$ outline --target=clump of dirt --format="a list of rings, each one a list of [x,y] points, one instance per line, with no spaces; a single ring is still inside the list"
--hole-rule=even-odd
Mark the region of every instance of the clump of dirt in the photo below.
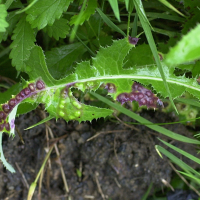
[[[43,179],[40,198],[38,195],[38,187],[34,194],[33,199],[52,200],[58,199],[63,200],[70,196],[71,200],[96,199],[94,200],[107,199],[118,200],[122,199],[131,200],[140,200],[146,191],[151,182],[154,184],[154,188],[163,186],[163,180],[170,182],[172,173],[172,170],[166,158],[161,159],[155,149],[155,144],[162,145],[157,138],[158,136],[166,141],[170,141],[176,146],[196,156],[196,151],[194,146],[174,141],[141,125],[128,127],[123,124],[100,120],[91,124],[87,123],[67,123],[61,120],[57,121],[51,120],[49,124],[54,134],[55,139],[61,137],[57,143],[65,175],[69,189],[69,193],[67,196],[60,170],[60,162],[54,150],[51,155],[51,161],[48,162]],[[27,198],[28,188],[35,178],[41,166],[46,154],[45,150],[48,145],[47,141],[45,125],[41,125],[26,131],[23,130],[41,120],[35,112],[18,117],[17,126],[23,137],[25,144],[22,144],[18,135],[13,140],[5,135],[3,145],[4,154],[7,159],[16,169],[16,173],[12,174],[5,170],[0,164],[0,199],[21,200]],[[141,114],[146,118],[158,123],[169,121],[168,115],[158,112],[145,112]],[[180,125],[168,125],[166,128],[181,134],[191,137],[191,133],[184,126]],[[186,159],[182,159],[195,168],[196,164]],[[125,121],[134,121],[123,115],[120,118]],[[50,144],[54,141],[50,140]]]

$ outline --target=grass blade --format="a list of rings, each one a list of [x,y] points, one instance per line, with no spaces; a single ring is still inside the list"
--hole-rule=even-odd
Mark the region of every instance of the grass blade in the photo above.
[[[167,146],[181,154],[190,159],[199,164],[200,164],[200,159],[184,151],[183,150],[176,147],[164,141],[159,138],[157,138]]]
[[[119,22],[122,21],[120,19],[120,15],[118,5],[118,1],[116,0],[108,0],[110,4],[115,15]]]
[[[175,156],[171,153],[167,151],[167,150],[162,147],[158,145],[156,145],[156,149],[160,152],[164,154],[166,156],[174,163],[183,169],[187,174],[187,176],[188,176],[194,179],[193,180],[197,181],[198,184],[200,184],[200,180],[198,179],[196,178],[198,177],[194,178],[193,177],[193,173],[192,175],[193,172],[196,176],[200,177],[200,174],[195,170],[191,167]]]
[[[174,11],[180,15],[185,17],[182,13],[177,10],[174,6],[167,1],[165,0],[158,0],[167,7]]]
[[[109,27],[115,31],[121,33],[125,38],[126,36],[126,34],[113,23],[99,8],[96,8],[97,11],[103,20]]]

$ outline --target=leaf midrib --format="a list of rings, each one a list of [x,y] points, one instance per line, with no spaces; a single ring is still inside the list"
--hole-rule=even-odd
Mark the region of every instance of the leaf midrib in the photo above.
[[[154,77],[144,76],[124,75],[107,75],[109,76],[104,76],[92,77],[85,79],[78,79],[74,80],[74,82],[80,83],[92,81],[95,81],[109,79],[129,79],[138,80],[136,81],[140,80],[144,80],[142,79],[148,80],[152,80],[160,82],[164,82],[163,81],[161,77],[160,78]],[[200,92],[200,88],[198,88],[194,86],[189,85],[189,83],[182,83],[177,80],[178,79],[174,80],[170,79],[166,79],[168,83],[170,83],[186,87],[187,88],[189,88]],[[62,87],[67,86],[65,85],[70,83],[68,83],[64,84],[58,86],[60,87]],[[54,85],[53,88],[55,87]]]

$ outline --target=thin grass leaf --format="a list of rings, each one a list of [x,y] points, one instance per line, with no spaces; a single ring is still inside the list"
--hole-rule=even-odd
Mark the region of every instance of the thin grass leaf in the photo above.
[[[166,142],[159,138],[157,138],[167,146],[181,154],[190,159],[199,164],[200,164],[200,159],[184,151],[183,150],[176,147]]]
[[[32,128],[42,124],[54,118],[55,117],[49,116],[39,122],[23,130],[28,130]]]
[[[120,19],[120,15],[119,11],[118,2],[117,0],[108,0],[110,4],[115,15],[119,22],[122,21]]]
[[[175,133],[162,127],[155,125],[149,121],[142,117],[121,106],[114,103],[105,98],[98,94],[93,92],[90,92],[90,94],[91,94],[101,101],[112,107],[120,112],[121,112],[126,115],[134,119],[143,124],[147,124],[149,125],[145,125],[149,128],[162,134],[174,139],[182,142],[196,144],[200,144],[200,141],[183,136]]]
[[[138,22],[138,17],[137,12],[134,19],[133,26],[131,36],[132,37],[136,37],[137,35],[137,28],[138,24],[137,26]]]
[[[167,1],[165,0],[158,0],[167,7],[174,11],[180,15],[184,17],[186,16],[179,11],[171,4]]]
[[[135,4],[136,10],[138,14],[139,18],[145,33],[147,39],[154,57],[158,68],[160,73],[163,80],[163,82],[169,96],[170,101],[172,104],[177,113],[179,113],[178,112],[173,101],[172,96],[169,89],[164,72],[164,71],[161,64],[159,56],[157,50],[152,34],[151,30],[149,24],[150,26],[150,24],[145,14],[143,6],[141,0],[133,0],[133,1]]]
[[[85,0],[83,3],[82,8],[81,6],[81,10],[77,18],[76,17],[76,22],[71,32],[69,40],[71,43],[73,41],[76,35],[76,33],[78,29],[78,27],[80,23],[82,15],[86,6],[86,2],[88,1]]]
[[[140,200],[146,200],[148,197],[150,192],[153,185],[152,181],[151,183],[148,188],[148,189],[142,197],[142,199]]]
[[[196,177],[193,175],[185,173],[184,172],[178,171],[180,173],[186,176],[192,180],[195,180],[199,185],[200,183],[200,179]]]
[[[125,38],[126,36],[126,34],[113,23],[99,8],[96,8],[97,11],[103,20],[109,27],[115,31],[121,33]]]
[[[8,10],[8,9],[13,2],[15,0],[8,0],[6,1],[5,2],[6,10]],[[1,2],[1,1],[0,0],[0,2]]]
[[[198,176],[200,177],[200,176],[199,172],[198,172],[188,165],[178,158],[168,151],[162,147],[158,145],[156,145],[156,149],[162,153],[166,156],[174,163],[183,169],[188,174],[192,175],[192,173],[193,173]]]
[[[126,9],[128,12],[129,4],[129,0],[125,0]]]

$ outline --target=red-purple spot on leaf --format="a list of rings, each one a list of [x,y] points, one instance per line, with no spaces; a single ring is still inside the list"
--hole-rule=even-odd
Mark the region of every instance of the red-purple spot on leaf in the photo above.
[[[138,42],[140,38],[136,38],[129,36],[128,40],[130,41],[128,42],[134,45],[136,45]]]
[[[115,85],[111,83],[107,83],[105,87],[105,89],[107,89],[109,93],[115,93],[116,91],[116,89]]]
[[[163,102],[159,99],[157,99],[157,103],[158,105],[163,107],[164,109],[164,105]]]
[[[144,94],[140,93],[138,93],[138,98],[141,99],[144,97]]]
[[[134,84],[132,86],[132,91],[143,91],[143,89],[145,89],[141,84],[134,82]]]
[[[45,85],[43,81],[42,80],[38,80],[36,83],[36,88],[39,90],[41,90],[45,88]]]
[[[4,128],[4,125],[6,124],[0,124],[0,130],[1,132]]]
[[[146,95],[149,97],[153,96],[153,93],[150,91],[146,91]]]
[[[20,93],[15,96],[17,97],[15,97],[18,102],[21,101],[22,97],[21,97]]]
[[[6,114],[2,111],[0,111],[0,119],[5,120],[6,118]]]
[[[135,92],[131,92],[129,96],[130,101],[133,102],[131,101],[136,101],[138,94]]]
[[[117,96],[117,101],[121,102],[122,106],[125,102],[129,101],[129,94],[125,93],[123,93]]]
[[[151,107],[156,107],[156,105],[153,100],[154,99],[147,99],[147,101],[146,105],[148,108]]]
[[[29,88],[25,88],[24,91],[24,92],[26,96],[30,94],[31,92]]]
[[[26,96],[25,93],[24,89],[19,93],[22,98],[24,98]]]
[[[33,92],[35,91],[35,85],[32,83],[28,85],[28,87],[32,93]]]
[[[10,105],[8,106],[14,107],[16,104],[16,99],[12,98],[14,99],[10,99],[8,104]]]
[[[14,124],[15,120],[16,119],[12,119],[10,125],[11,125],[11,129],[14,129],[15,127],[15,122]]]
[[[10,127],[9,123],[5,123],[5,127],[7,131],[10,131]]]
[[[5,105],[2,105],[3,110],[6,114],[7,113],[11,110],[9,105],[8,104],[3,104]]]
[[[142,105],[146,105],[146,101],[147,102],[144,98],[138,101],[140,106]]]

